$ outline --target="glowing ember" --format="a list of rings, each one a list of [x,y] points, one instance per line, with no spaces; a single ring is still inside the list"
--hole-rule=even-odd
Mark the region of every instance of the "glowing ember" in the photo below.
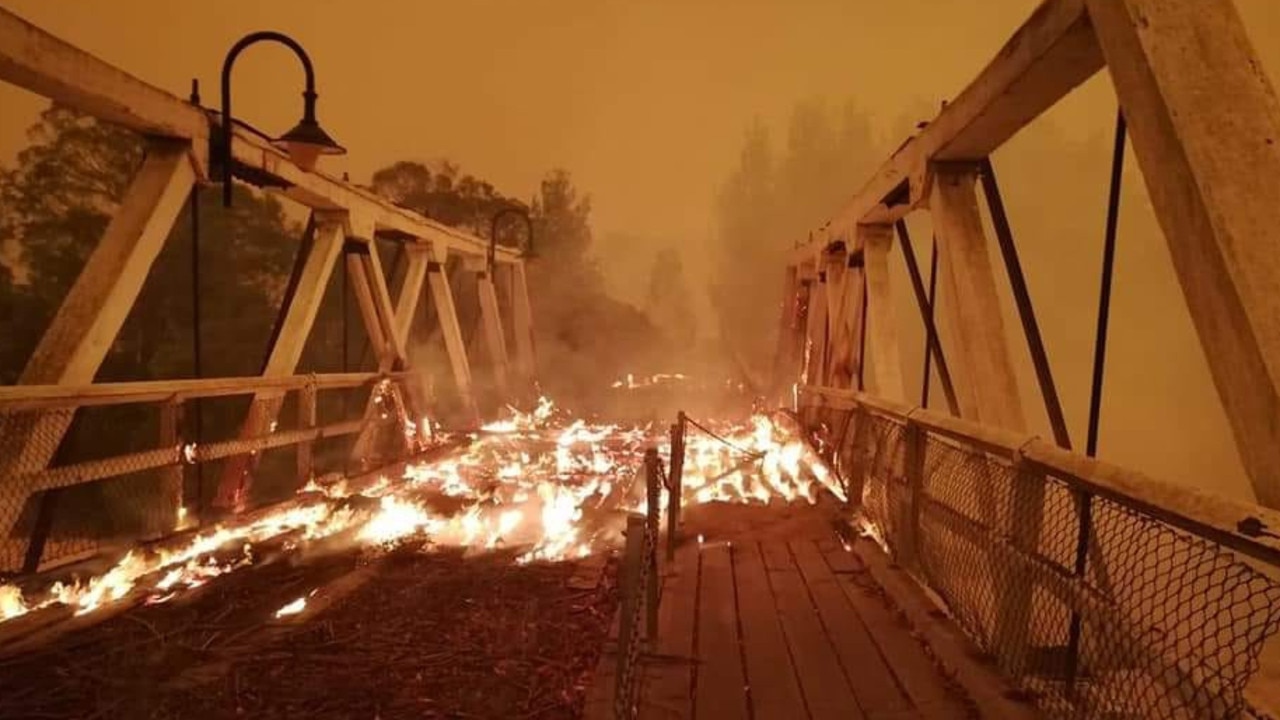
[[[293,615],[300,613],[306,608],[307,597],[300,597],[295,600],[285,605],[275,612],[275,617],[278,618]]]
[[[288,551],[325,538],[337,546],[380,547],[414,539],[425,541],[422,547],[449,546],[481,549],[516,548],[518,562],[555,561],[585,556],[617,538],[619,511],[645,510],[644,483],[638,470],[645,446],[656,445],[669,454],[667,434],[657,427],[624,427],[568,418],[544,397],[531,413],[512,409],[506,418],[485,425],[468,446],[436,460],[407,466],[402,479],[380,478],[368,485],[310,479],[290,504],[254,518],[200,531],[177,546],[132,550],[104,574],[26,595],[14,585],[0,585],[0,622],[53,605],[70,606],[79,615],[129,597],[156,604],[255,562],[254,547],[271,539]],[[686,442],[682,501],[687,504],[711,502],[768,503],[775,500],[815,502],[823,489],[843,500],[842,491],[825,465],[790,425],[759,414],[746,423],[708,425],[708,432],[690,427]],[[439,432],[426,417],[415,424],[405,417],[393,395],[386,394],[382,406],[400,416],[407,438],[435,438]],[[277,617],[302,611],[306,599],[302,597],[277,611]],[[656,375],[644,382],[684,379],[679,375]],[[178,524],[188,521],[185,508],[178,509]],[[184,446],[184,456],[194,458],[195,446]],[[669,500],[663,492],[661,511]]]

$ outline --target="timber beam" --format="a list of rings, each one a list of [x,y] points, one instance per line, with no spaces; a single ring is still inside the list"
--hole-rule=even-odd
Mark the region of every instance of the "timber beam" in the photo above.
[[[928,187],[916,187],[927,181],[931,160],[981,160],[1068,93],[1103,68],[1103,57],[1082,0],[1044,0],[973,82],[940,111],[938,115],[880,166],[858,193],[844,205],[821,233],[792,251],[790,261],[793,265],[814,255],[816,243],[826,244],[827,238],[851,234],[856,224],[891,224],[929,197]]]
[[[208,182],[208,139],[221,124],[219,113],[208,112],[168,92],[147,83],[45,31],[0,6],[0,79],[48,98],[60,104],[149,136],[187,140],[200,180]],[[314,210],[345,210],[355,217],[367,218],[377,233],[404,237],[467,255],[486,256],[489,242],[392,204],[368,190],[321,173],[303,170],[263,137],[241,126],[234,127],[232,151],[236,171],[258,182],[281,188],[284,195]],[[495,260],[500,263],[520,262],[521,255],[509,248],[497,247]]]

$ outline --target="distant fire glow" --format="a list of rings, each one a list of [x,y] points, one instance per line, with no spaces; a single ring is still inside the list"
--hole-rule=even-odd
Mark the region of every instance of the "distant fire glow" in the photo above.
[[[104,574],[27,593],[12,585],[0,585],[0,622],[59,605],[82,615],[127,598],[146,603],[162,603],[257,561],[255,548],[268,540],[291,551],[320,541],[375,550],[413,541],[426,552],[436,547],[464,547],[477,552],[507,547],[520,563],[576,559],[613,546],[620,537],[624,511],[643,512],[646,491],[640,470],[644,448],[653,445],[664,457],[670,450],[665,428],[593,424],[573,418],[544,398],[528,414],[512,409],[507,416],[470,434],[465,445],[433,461],[409,465],[399,479],[381,478],[352,488],[353,481],[308,481],[291,504],[256,517],[203,530],[180,543],[130,551]],[[692,429],[687,437],[682,503],[766,503],[774,500],[815,502],[822,489],[844,499],[829,470],[789,425],[759,414],[742,425],[717,424],[712,428],[724,441]],[[405,432],[422,437],[445,437],[445,433],[424,417]],[[281,607],[276,617],[299,613],[306,605],[305,596]]]

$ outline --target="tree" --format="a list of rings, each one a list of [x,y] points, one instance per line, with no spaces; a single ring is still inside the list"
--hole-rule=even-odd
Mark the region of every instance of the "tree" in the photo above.
[[[136,134],[53,104],[29,131],[30,142],[11,167],[0,169],[0,235],[18,250],[0,281],[0,335],[5,338],[1,372],[6,383],[15,380],[120,203],[142,161],[145,143]],[[290,226],[278,201],[237,185],[234,209],[224,212],[214,193],[203,193],[200,206],[202,223],[201,282],[205,376],[259,373],[270,330],[298,244],[299,229]],[[124,380],[188,376],[192,374],[191,227],[184,213],[171,231],[132,309],[98,373],[98,380]],[[155,445],[155,413],[147,407],[121,406],[80,413],[59,454],[64,462]],[[225,405],[206,416],[206,431],[226,435],[240,420],[238,409]],[[88,506],[109,499],[127,480],[76,488],[74,494]],[[142,512],[136,492],[110,506]],[[125,512],[94,515],[122,518]]]
[[[810,100],[796,105],[789,123],[785,153],[776,161],[769,130],[758,118],[748,126],[738,163],[719,190],[716,209],[719,258],[713,303],[720,320],[720,334],[727,351],[743,366],[760,378],[771,361],[775,342],[772,332],[779,309],[784,254],[796,244],[807,240],[809,232],[826,220],[863,181],[877,158],[867,115],[851,100],[836,109],[824,101]]]
[[[664,248],[656,257],[651,272],[646,307],[647,314],[662,329],[667,340],[676,351],[688,352],[696,341],[696,321],[691,295],[680,256],[674,248]]]

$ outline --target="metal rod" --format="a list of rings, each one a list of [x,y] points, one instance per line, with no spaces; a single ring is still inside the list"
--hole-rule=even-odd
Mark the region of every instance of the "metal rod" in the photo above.
[[[1028,346],[1049,421],[1057,444],[1063,448],[1070,449],[1071,443],[1059,395],[1055,384],[1019,257],[992,163],[989,158],[984,158],[980,164],[981,181],[1018,312]]]
[[[305,76],[304,105],[304,120],[314,121],[314,114],[316,97],[314,71],[309,57],[301,46],[291,38],[281,33],[270,31],[263,31],[248,34],[232,46],[224,60],[221,76],[221,106],[222,118],[221,135],[222,145],[219,150],[222,165],[223,185],[223,203],[228,209],[232,204],[232,131],[233,119],[231,99],[231,72],[235,61],[240,53],[249,46],[259,41],[273,41],[284,45],[292,50],[302,63]]]
[[[928,295],[928,303],[930,318],[936,322],[936,287],[938,256],[938,249],[936,233],[931,238],[930,269]],[[931,374],[932,356],[931,351],[925,354],[923,375],[925,379],[922,394],[921,406],[927,408],[928,404],[931,383],[929,382]]]
[[[202,361],[200,239],[200,203],[201,199],[200,184],[194,183],[189,196],[191,231],[191,261],[192,321],[192,369],[194,378],[199,379],[203,377]],[[195,516],[197,523],[204,510],[204,466],[196,463],[192,470],[195,480],[194,496]],[[193,426],[191,440],[198,445],[203,441],[203,399],[194,398],[191,419]],[[193,79],[189,101],[195,106],[200,107],[199,79]]]
[[[926,331],[926,355],[932,354],[937,362],[937,370],[950,411],[954,415],[959,416],[959,408],[952,380],[939,339],[931,303],[927,297],[908,229],[904,220],[898,220],[895,224],[911,281],[912,286]],[[923,384],[928,385],[928,375],[923,379]]]
[[[1089,422],[1087,430],[1086,456],[1096,457],[1108,330],[1115,247],[1126,140],[1126,124],[1122,109],[1117,115],[1104,243],[1104,249],[1090,403]],[[1077,578],[1084,578],[1087,572],[1090,541],[1092,534],[1092,495],[1082,490],[1077,493],[1078,527],[1074,572]],[[1074,696],[1079,668],[1079,657],[1082,629],[1082,619],[1078,611],[1073,611],[1068,630],[1068,643],[1066,677],[1068,696]]]

